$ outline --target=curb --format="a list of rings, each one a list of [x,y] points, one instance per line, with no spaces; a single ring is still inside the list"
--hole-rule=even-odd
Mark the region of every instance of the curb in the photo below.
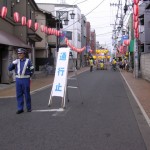
[[[30,91],[31,95],[37,92],[47,88],[51,86],[52,86],[53,83],[51,83],[49,84],[39,88],[32,91]],[[76,75],[77,73],[77,75],[82,73],[88,70],[89,68],[88,67],[86,68],[82,70],[82,69],[78,72],[79,71],[75,72],[72,72],[72,73],[70,76],[68,72],[68,77],[71,77]],[[17,97],[16,96],[16,95],[12,96],[1,96],[0,99],[13,98]],[[15,86],[14,84],[13,86]],[[7,88],[6,89],[7,91]]]
[[[139,100],[134,93],[134,92],[130,86],[125,78],[121,72],[120,71],[122,78],[123,76],[123,78],[129,89],[133,96],[141,111],[146,121],[150,128],[150,119],[145,111],[143,107],[139,101]]]

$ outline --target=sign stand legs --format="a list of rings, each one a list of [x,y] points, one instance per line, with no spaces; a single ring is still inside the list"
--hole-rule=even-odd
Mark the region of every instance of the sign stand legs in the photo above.
[[[65,108],[65,103],[66,93],[66,89],[65,87],[64,93],[64,97],[62,97],[62,101],[61,106],[63,108]],[[52,104],[52,92],[51,92],[48,104],[49,108]]]
[[[69,86],[67,84],[67,88],[73,88],[78,88],[79,92],[79,94],[82,100],[82,105],[83,103],[83,96],[82,96],[79,84],[77,76],[77,72],[75,66],[74,59],[73,61],[73,56],[71,55],[72,60],[73,64],[73,66],[75,74],[75,78],[74,79],[77,81],[77,87]],[[69,98],[68,93],[68,89],[67,90],[67,99],[69,103],[69,99],[68,96]],[[69,78],[69,79],[73,79],[73,78]]]
[[[79,88],[79,82],[78,82],[76,70],[75,65],[73,58],[73,57],[74,56],[70,55],[72,59],[75,75],[77,83],[77,87],[69,86],[67,85],[68,75],[68,70],[69,54],[69,50],[71,49],[67,48],[60,48],[58,54],[57,61],[56,65],[57,64],[55,72],[55,75],[53,84],[49,99],[48,106],[51,106],[52,104],[52,99],[54,96],[62,98],[61,107],[64,108],[65,108],[65,104],[66,96],[68,99],[68,88],[78,88],[79,92],[79,94],[82,100],[82,105],[83,103],[83,98],[81,94],[81,92]],[[68,101],[69,103],[69,98]]]

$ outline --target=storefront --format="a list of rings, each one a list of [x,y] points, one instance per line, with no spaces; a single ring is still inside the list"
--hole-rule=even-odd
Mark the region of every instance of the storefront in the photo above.
[[[16,37],[6,32],[2,31],[0,31],[0,83],[9,83],[13,82],[14,79],[13,72],[11,74],[8,70],[8,66],[13,60],[17,58],[17,56],[16,51],[18,47],[26,48],[27,49],[31,49],[31,47],[26,44],[22,41]]]

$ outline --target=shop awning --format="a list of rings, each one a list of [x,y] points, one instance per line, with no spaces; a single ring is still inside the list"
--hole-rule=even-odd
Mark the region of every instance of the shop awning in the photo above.
[[[42,39],[38,34],[34,33],[30,33],[29,35],[28,33],[28,37],[35,42],[41,42],[42,40]]]
[[[56,48],[56,43],[48,43],[48,46],[51,48]],[[65,44],[60,44],[58,47],[62,48],[60,47],[66,47],[68,46],[64,43]]]
[[[8,45],[17,47],[28,48],[32,48],[30,46],[26,44],[22,41],[13,35],[10,34],[6,32],[0,30],[0,44]]]

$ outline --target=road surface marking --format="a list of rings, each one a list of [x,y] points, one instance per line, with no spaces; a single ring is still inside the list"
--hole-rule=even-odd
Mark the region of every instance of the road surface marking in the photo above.
[[[58,111],[53,114],[52,116],[65,116],[71,108],[70,106],[68,109],[65,109],[64,113],[59,114],[61,113],[59,112]]]
[[[63,108],[59,108],[57,109],[51,109],[39,110],[32,110],[32,112],[56,112],[54,111],[59,112],[63,112],[65,110]]]

